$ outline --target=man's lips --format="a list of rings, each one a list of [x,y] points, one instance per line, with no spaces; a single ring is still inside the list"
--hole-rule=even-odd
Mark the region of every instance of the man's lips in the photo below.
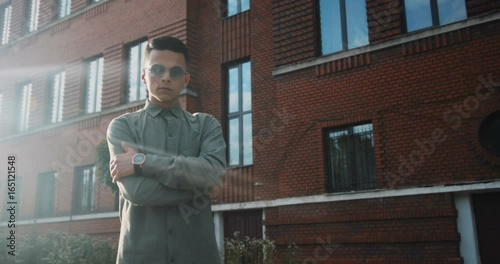
[[[157,90],[162,91],[172,91],[174,90],[168,87],[158,87]]]

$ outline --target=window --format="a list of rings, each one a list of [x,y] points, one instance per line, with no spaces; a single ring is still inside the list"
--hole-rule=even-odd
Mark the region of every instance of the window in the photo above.
[[[250,9],[250,0],[227,0],[227,12],[228,16],[232,16],[239,13],[246,11]]]
[[[59,5],[58,16],[60,18],[62,18],[66,16],[70,15],[71,11],[71,0],[59,0],[57,1]]]
[[[480,126],[479,131],[479,136],[478,134],[479,141],[483,148],[487,150],[492,156],[500,157],[500,139],[498,135],[500,135],[500,111],[497,111],[487,116]]]
[[[324,55],[368,45],[369,43],[368,35],[367,14],[365,0],[320,0],[319,4],[320,12],[321,38],[322,54]]]
[[[414,31],[430,27],[444,25],[466,19],[467,15],[465,3],[465,0],[404,0],[405,7],[406,21],[408,32]]]
[[[128,86],[127,93],[128,95],[127,102],[132,102],[140,100],[146,99],[146,87],[141,79],[141,75],[142,69],[144,65],[144,53],[147,45],[147,41],[144,41],[136,45],[130,47],[129,52]]]
[[[18,131],[24,131],[28,130],[29,126],[31,100],[32,84],[30,83],[24,83],[26,84],[20,85],[19,102],[19,115],[17,120],[18,122]]]
[[[65,73],[66,72],[62,71],[52,76],[50,87],[51,87],[51,100],[50,104],[51,106],[51,111],[50,122],[53,123],[62,122],[63,106],[64,93],[65,83]]]
[[[1,45],[5,45],[8,44],[9,40],[10,30],[10,25],[12,8],[10,4],[6,5],[2,5],[0,8],[0,35]]]
[[[39,7],[39,0],[28,0],[27,3],[28,10],[27,15],[27,30],[28,32],[32,32],[38,29],[38,25]]]
[[[76,173],[74,199],[74,213],[81,214],[90,213],[94,211],[95,188],[96,176],[96,166],[94,165],[76,168]]]
[[[329,191],[335,192],[371,189],[375,187],[376,183],[374,153],[374,145],[372,124],[365,124],[339,129],[334,129],[327,131],[326,135],[328,159],[328,183]]]
[[[38,175],[37,189],[37,202],[36,213],[37,217],[43,218],[46,217],[50,217],[54,215],[55,194],[56,188],[56,180],[57,174],[54,172],[49,172]]]
[[[104,59],[101,57],[88,62],[87,73],[86,98],[86,103],[85,112],[88,113],[101,112],[101,104],[103,73],[103,65]]]
[[[251,62],[246,62],[230,68],[229,67],[228,74],[228,122],[229,148],[229,166],[240,166],[251,165],[253,162],[252,135],[251,89]]]

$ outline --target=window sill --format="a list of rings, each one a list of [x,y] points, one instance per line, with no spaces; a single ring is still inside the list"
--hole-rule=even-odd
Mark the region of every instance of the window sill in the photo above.
[[[336,53],[312,59],[294,64],[291,64],[278,67],[272,70],[272,75],[277,76],[316,66],[326,63],[354,56],[379,50],[385,49],[406,43],[425,38],[453,31],[499,20],[500,20],[500,13],[494,13],[472,18],[470,19],[442,26],[425,29],[403,35],[398,38],[350,50]]]

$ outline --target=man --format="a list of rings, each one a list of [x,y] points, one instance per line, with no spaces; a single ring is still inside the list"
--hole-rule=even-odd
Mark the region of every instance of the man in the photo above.
[[[171,37],[161,37],[152,40],[147,47],[145,55],[145,65],[141,77],[147,88],[148,96],[145,106],[142,110],[117,117],[109,124],[107,136],[111,159],[110,166],[111,175],[119,187],[121,232],[118,247],[117,264],[196,263],[220,263],[215,237],[211,208],[209,199],[210,187],[220,186],[225,173],[226,159],[225,155],[226,147],[219,122],[212,116],[200,113],[190,114],[182,109],[178,101],[181,91],[189,84],[190,76],[187,72],[188,54],[186,46],[178,39]]]

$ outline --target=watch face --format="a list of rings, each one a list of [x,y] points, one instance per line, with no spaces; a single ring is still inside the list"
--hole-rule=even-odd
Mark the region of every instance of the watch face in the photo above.
[[[136,154],[135,156],[134,154],[133,161],[132,159],[133,164],[142,164],[145,160],[145,155],[143,154]]]

